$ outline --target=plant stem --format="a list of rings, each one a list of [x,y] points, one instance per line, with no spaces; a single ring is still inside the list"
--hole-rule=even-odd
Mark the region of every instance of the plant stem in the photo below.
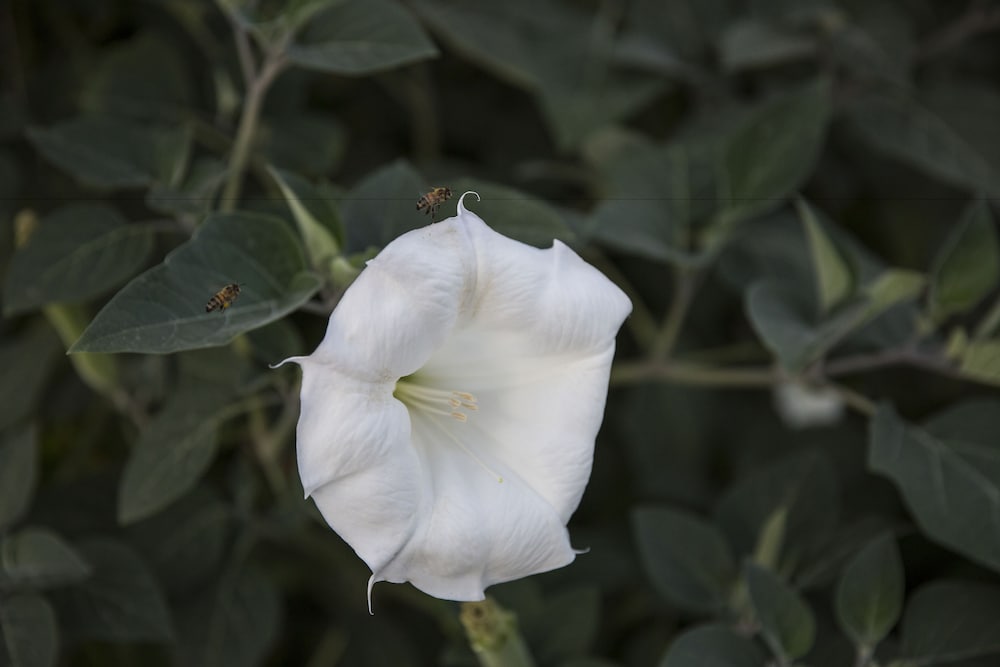
[[[225,212],[234,210],[241,194],[243,175],[247,165],[258,124],[262,105],[270,86],[287,64],[282,52],[270,52],[259,71],[248,85],[246,96],[229,164],[227,178],[220,202],[220,209]]]
[[[774,369],[757,367],[733,368],[723,368],[698,364],[671,361],[659,363],[622,363],[613,367],[610,381],[612,385],[624,385],[653,380],[659,380],[697,386],[709,386],[734,388],[767,387],[774,385],[780,380],[780,376]]]
[[[681,330],[694,294],[694,275],[690,270],[682,268],[676,268],[673,295],[669,310],[659,331],[653,343],[650,355],[651,359],[658,362],[666,361],[673,351]]]
[[[482,667],[534,667],[534,661],[517,627],[516,615],[502,607],[490,597],[480,602],[462,602],[459,618],[465,630],[469,643]]]

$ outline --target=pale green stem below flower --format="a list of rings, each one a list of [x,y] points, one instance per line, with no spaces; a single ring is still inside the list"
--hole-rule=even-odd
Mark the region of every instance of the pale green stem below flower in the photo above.
[[[533,667],[535,663],[518,629],[516,615],[502,607],[494,599],[488,598],[482,601],[462,603],[459,618],[464,629],[470,645],[482,667]]]

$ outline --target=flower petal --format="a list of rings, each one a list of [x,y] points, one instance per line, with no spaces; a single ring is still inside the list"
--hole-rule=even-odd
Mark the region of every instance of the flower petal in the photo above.
[[[464,601],[484,599],[484,589],[490,585],[554,569],[570,563],[575,557],[563,522],[547,502],[498,461],[492,459],[487,448],[469,440],[462,444],[475,453],[476,458],[460,450],[445,432],[464,425],[411,412],[414,422],[414,445],[427,466],[423,468],[425,488],[433,489],[433,500],[419,516],[420,525],[407,545],[379,574],[386,580],[396,582],[410,581],[416,587],[439,598]],[[504,477],[502,483],[491,473],[494,469]]]
[[[302,404],[297,431],[298,468],[307,497],[312,496],[329,525],[349,543],[375,573],[392,560],[408,541],[416,528],[417,509],[423,502],[419,472],[421,465],[410,443],[410,422],[405,407],[391,396],[391,387],[362,383],[329,370],[327,366],[306,358],[298,361],[303,367]]]
[[[346,375],[374,381],[394,380],[415,372],[443,340],[454,324],[465,292],[469,275],[474,272],[474,255],[467,250],[468,238],[454,225],[431,225],[400,236],[373,258],[344,295],[330,319],[325,337],[311,358],[316,361],[330,364]]]

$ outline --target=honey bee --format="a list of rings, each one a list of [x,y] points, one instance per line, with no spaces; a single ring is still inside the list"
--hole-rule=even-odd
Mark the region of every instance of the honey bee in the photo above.
[[[441,204],[451,198],[452,192],[448,187],[435,187],[429,192],[425,194],[417,201],[416,207],[417,211],[426,209],[425,213],[433,216],[436,212]]]
[[[210,312],[217,309],[221,312],[230,307],[239,296],[241,291],[241,284],[232,283],[225,286],[210,298],[205,307],[205,312]]]

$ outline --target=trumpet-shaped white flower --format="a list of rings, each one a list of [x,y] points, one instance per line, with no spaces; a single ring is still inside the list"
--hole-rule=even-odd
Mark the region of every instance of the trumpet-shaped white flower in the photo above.
[[[369,262],[332,314],[325,337],[311,356],[288,359],[302,366],[301,414],[297,430],[298,466],[306,494],[312,497],[329,525],[347,541],[372,570],[368,594],[376,581],[409,582],[435,597],[463,601],[482,600],[487,586],[565,566],[576,557],[565,526],[579,502],[591,472],[594,440],[602,419],[616,334],[632,307],[626,295],[560,241],[544,251],[501,236],[465,208],[460,198],[456,216],[400,236]]]

